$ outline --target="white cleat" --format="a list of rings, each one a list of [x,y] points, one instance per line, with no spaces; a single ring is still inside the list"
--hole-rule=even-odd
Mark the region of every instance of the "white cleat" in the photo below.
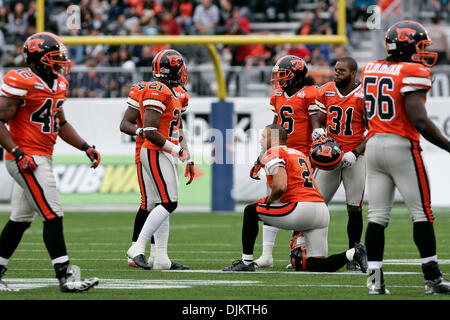
[[[256,267],[259,268],[269,268],[273,267],[273,257],[271,256],[265,256],[263,255],[258,258],[258,259],[254,261]]]
[[[155,257],[153,262],[153,266],[152,269],[155,270],[170,270],[172,264],[171,260],[167,257]]]

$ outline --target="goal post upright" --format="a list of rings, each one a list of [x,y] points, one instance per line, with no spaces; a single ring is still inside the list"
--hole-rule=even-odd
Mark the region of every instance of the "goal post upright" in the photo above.
[[[217,94],[218,102],[212,103],[211,112],[218,113],[217,117],[211,114],[211,122],[212,128],[221,131],[223,138],[227,137],[227,130],[233,129],[234,107],[232,102],[227,101],[227,91],[225,78],[221,63],[220,56],[214,44],[232,45],[273,44],[346,44],[348,40],[346,34],[346,0],[338,0],[337,35],[219,35],[193,35],[171,36],[77,36],[60,36],[65,45],[91,45],[95,44],[112,45],[141,45],[164,44],[201,45],[206,47],[214,67],[218,89]],[[213,211],[234,211],[234,202],[231,198],[232,183],[223,183],[233,175],[233,165],[228,163],[212,165],[212,179],[213,183],[212,204]],[[37,32],[45,32],[45,0],[37,0],[37,11],[36,28]],[[225,155],[230,153],[224,140],[222,154]]]

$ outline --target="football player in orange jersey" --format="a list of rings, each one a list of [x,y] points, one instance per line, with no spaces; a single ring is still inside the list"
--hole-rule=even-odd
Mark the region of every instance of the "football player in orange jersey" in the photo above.
[[[366,128],[363,103],[364,99],[360,84],[355,82],[358,69],[356,61],[350,57],[343,57],[335,64],[335,79],[318,88],[316,103],[326,110],[328,114],[320,113],[321,125],[325,127],[326,131],[321,127],[313,129],[313,138],[322,135],[327,135],[335,140],[341,147],[344,153],[340,166],[332,170],[315,169],[314,177],[327,205],[333,197],[342,182],[344,186],[348,214],[347,231],[349,248],[360,242],[363,228],[362,205],[366,179],[366,172],[364,151],[366,142],[364,135]],[[347,265],[348,270],[357,270],[357,265],[352,262]]]
[[[329,219],[329,211],[316,186],[312,174],[312,169],[308,157],[298,150],[286,147],[287,132],[281,125],[271,124],[264,129],[261,138],[261,147],[265,152],[261,159],[261,164],[267,175],[267,181],[270,193],[267,197],[247,206],[244,211],[242,233],[242,244],[243,250],[242,259],[223,269],[223,271],[255,271],[255,263],[253,259],[254,244],[258,234],[258,221],[262,221],[272,226],[289,230],[302,231],[307,249],[306,255],[297,261],[302,265],[297,267],[302,270],[321,272],[333,272],[338,270],[350,261],[357,261],[364,273],[367,268],[367,256],[364,244],[358,244],[354,247],[344,252],[327,257],[328,253],[328,244],[327,239]]]
[[[52,167],[53,148],[58,136],[67,143],[85,152],[92,162],[91,168],[96,168],[100,162],[100,153],[82,139],[67,120],[62,106],[68,91],[68,81],[63,77],[70,72],[71,61],[67,58],[67,50],[58,37],[50,33],[42,32],[29,36],[24,45],[25,60],[29,67],[17,70],[12,70],[5,74],[1,88],[0,105],[0,143],[6,150],[6,168],[15,181],[12,199],[12,210],[11,215],[0,236],[0,291],[9,289],[1,280],[10,258],[19,244],[23,234],[33,221],[36,212],[40,215],[43,221],[43,239],[58,278],[61,292],[78,292],[85,291],[98,284],[98,278],[84,279],[78,276],[75,268],[70,265],[63,234],[63,212],[59,199]]]
[[[273,123],[279,124],[285,128],[288,135],[287,142],[287,146],[297,150],[308,156],[310,155],[312,127],[318,127],[320,119],[319,114],[325,112],[315,103],[316,95],[316,86],[313,78],[307,75],[308,71],[306,64],[302,59],[296,56],[288,55],[279,59],[272,70],[271,79],[271,85],[274,90],[270,98],[271,109],[274,113]],[[272,251],[278,230],[278,228],[265,224],[263,227],[263,246],[262,255],[255,262],[258,267],[273,267],[273,262]],[[258,179],[258,172],[261,166],[258,159],[250,172],[250,177],[254,179]]]
[[[144,142],[143,125],[140,112],[140,102],[143,94],[151,82],[145,82],[143,81],[138,83],[131,88],[127,101],[128,107],[124,114],[123,118],[120,125],[120,130],[125,133],[132,136],[136,136],[136,143],[135,160],[141,197],[141,204],[135,218],[132,239],[132,244],[137,240],[140,232],[147,218],[149,213],[155,206],[155,201],[151,198],[151,194],[149,191],[151,187],[151,177],[148,176],[143,168],[140,156],[141,148]],[[166,264],[154,264],[155,255],[157,251],[162,251],[167,252],[168,239],[169,233],[169,219],[166,219],[163,224],[159,227],[151,238],[151,245],[150,256],[148,260],[149,266],[154,269],[168,269],[172,270],[183,269],[187,269],[189,267],[172,262],[170,265]],[[179,97],[183,102],[183,106],[187,106],[188,102],[188,95],[185,93],[185,98]],[[128,258],[128,265],[132,267],[138,267],[132,259]],[[176,92],[186,92],[181,88],[175,88]]]
[[[145,249],[148,241],[160,227],[166,225],[168,237],[168,216],[177,208],[178,194],[178,158],[186,164],[185,176],[189,179],[187,184],[191,183],[194,177],[194,164],[190,157],[182,129],[181,114],[186,111],[188,95],[183,87],[187,82],[188,75],[184,60],[180,53],[175,50],[168,49],[158,52],[153,61],[153,76],[158,81],[152,81],[145,89],[140,98],[140,110],[143,121],[143,130],[145,138],[141,151],[141,161],[145,171],[150,178],[151,186],[148,191],[148,198],[155,202],[155,206],[148,216],[136,241],[127,251],[127,256],[134,261],[137,266],[147,270],[151,268],[145,258]],[[153,264],[153,268],[170,269],[172,263],[167,255],[167,248],[156,248],[157,252]],[[185,270],[188,266],[180,266]]]
[[[387,294],[382,270],[385,238],[385,230],[390,220],[390,214],[393,203],[395,186],[399,190],[408,209],[413,225],[413,238],[420,254],[426,294],[450,294],[450,282],[443,277],[438,265],[435,234],[433,224],[434,219],[431,207],[429,183],[425,166],[421,154],[420,135],[435,145],[450,152],[450,143],[427,115],[425,107],[426,95],[432,85],[430,68],[436,63],[437,53],[426,51],[426,47],[432,43],[425,28],[419,23],[412,21],[400,21],[389,28],[385,37],[387,59],[369,62],[363,67],[361,77],[364,91],[369,131],[367,135],[366,155],[368,175],[368,223],[365,237],[368,253],[369,275],[367,285],[369,294]]]

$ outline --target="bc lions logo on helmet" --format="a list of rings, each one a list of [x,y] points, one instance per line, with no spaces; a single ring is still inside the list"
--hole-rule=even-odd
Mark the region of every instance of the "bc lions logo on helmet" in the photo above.
[[[398,39],[400,41],[406,41],[410,43],[412,42],[409,36],[410,35],[414,35],[416,32],[416,30],[409,28],[399,28],[397,29]]]
[[[28,41],[28,50],[30,53],[35,52],[40,52],[41,50],[39,46],[42,43],[46,40],[37,38],[38,39],[32,39]]]
[[[294,70],[303,70],[304,68],[304,61],[302,60],[297,59],[293,59],[292,61],[291,59],[291,63],[295,65]]]
[[[179,56],[175,55],[171,55],[170,57],[169,55],[167,56],[170,62],[170,65],[173,66],[180,66],[180,60]]]

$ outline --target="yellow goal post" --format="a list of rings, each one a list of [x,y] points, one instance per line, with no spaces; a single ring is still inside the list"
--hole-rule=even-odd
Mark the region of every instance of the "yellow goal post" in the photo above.
[[[346,34],[346,7],[345,0],[338,0],[338,8],[337,35],[234,35],[193,35],[171,36],[84,36],[62,36],[60,37],[65,45],[91,45],[95,44],[112,45],[140,45],[165,44],[204,45],[207,49],[213,63],[218,87],[217,93],[219,100],[224,101],[227,96],[226,84],[224,74],[221,65],[220,57],[214,45],[215,44],[233,45],[256,44],[346,44],[348,41]],[[37,32],[41,32],[45,30],[45,0],[37,0],[37,11],[36,28]]]

